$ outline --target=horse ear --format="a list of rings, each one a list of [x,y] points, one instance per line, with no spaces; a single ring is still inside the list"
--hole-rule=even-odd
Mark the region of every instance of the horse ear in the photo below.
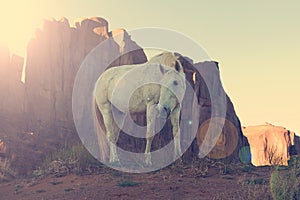
[[[159,68],[162,74],[165,74],[167,70],[165,68],[163,65],[159,64]]]
[[[176,71],[180,72],[181,67],[180,66],[177,60],[175,63],[175,67]]]

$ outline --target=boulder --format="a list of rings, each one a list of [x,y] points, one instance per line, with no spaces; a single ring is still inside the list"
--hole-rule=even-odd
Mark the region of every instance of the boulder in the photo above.
[[[243,127],[243,133],[247,138],[249,142],[250,146],[251,154],[251,161],[253,165],[257,166],[280,165],[288,165],[288,161],[290,158],[290,147],[294,145],[294,139],[295,133],[290,131],[283,127],[273,125],[268,123],[263,125]]]

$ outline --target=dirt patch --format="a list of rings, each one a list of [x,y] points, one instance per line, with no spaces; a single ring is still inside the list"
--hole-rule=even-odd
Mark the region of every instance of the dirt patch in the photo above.
[[[100,169],[97,174],[83,175],[77,175],[71,174],[67,176],[58,178],[49,176],[42,178],[31,178],[19,179],[0,184],[1,199],[22,199],[26,200],[43,199],[139,199],[143,198],[144,200],[149,199],[270,199],[269,184],[269,179],[272,168],[253,168],[249,166],[229,166],[225,167],[219,166],[210,167],[206,173],[200,174],[201,169],[191,166],[177,166],[173,165],[162,170],[145,174],[133,174],[125,173],[105,168]]]

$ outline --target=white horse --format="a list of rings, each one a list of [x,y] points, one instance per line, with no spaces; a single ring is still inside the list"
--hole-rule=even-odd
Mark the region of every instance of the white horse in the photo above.
[[[100,147],[100,154],[103,161],[107,160],[108,154],[108,149],[110,150],[109,159],[110,163],[120,163],[117,153],[116,145],[119,135],[120,127],[114,118],[113,107],[124,113],[129,110],[132,113],[138,113],[146,111],[146,118],[147,122],[146,133],[145,164],[152,165],[150,151],[153,138],[155,134],[155,121],[157,117],[165,116],[170,116],[171,122],[173,127],[174,149],[174,158],[182,155],[180,144],[180,132],[179,121],[181,105],[186,88],[185,80],[185,76],[182,65],[178,59],[179,57],[169,52],[165,52],[154,57],[144,64],[134,65],[127,65],[110,68],[103,73],[96,82],[93,93],[94,105],[93,110],[97,111],[94,113],[95,125],[99,130],[99,116],[95,116],[100,111],[102,115],[106,131],[106,135],[109,145],[103,137],[103,134],[97,131],[98,139],[98,143]],[[136,89],[131,94],[127,94],[130,89]],[[149,85],[144,83],[148,81]]]

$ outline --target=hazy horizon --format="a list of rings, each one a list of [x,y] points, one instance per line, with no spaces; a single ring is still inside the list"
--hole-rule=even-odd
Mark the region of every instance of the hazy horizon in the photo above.
[[[289,1],[289,4],[270,1],[253,1],[249,2],[231,1],[214,3],[213,1],[187,1],[183,5],[170,0],[162,1],[155,0],[150,3],[142,3],[136,0],[128,1],[98,1],[88,0],[84,2],[65,0],[58,3],[48,0],[44,1],[30,0],[25,2],[10,1],[1,7],[0,18],[2,26],[0,36],[0,43],[6,44],[11,52],[24,56],[27,42],[33,37],[36,29],[41,26],[43,19],[52,17],[58,19],[63,16],[69,19],[71,24],[77,18],[96,16],[102,17],[108,21],[110,31],[120,27],[129,30],[145,27],[160,27],[175,30],[191,38],[204,47],[212,59],[219,62],[222,82],[225,89],[233,103],[237,114],[243,126],[264,124],[266,122],[285,127],[290,130],[300,134],[299,114],[300,108],[297,104],[300,100],[300,85],[298,80],[300,73],[300,62],[298,58],[300,51],[300,15],[299,11],[300,1]]]

